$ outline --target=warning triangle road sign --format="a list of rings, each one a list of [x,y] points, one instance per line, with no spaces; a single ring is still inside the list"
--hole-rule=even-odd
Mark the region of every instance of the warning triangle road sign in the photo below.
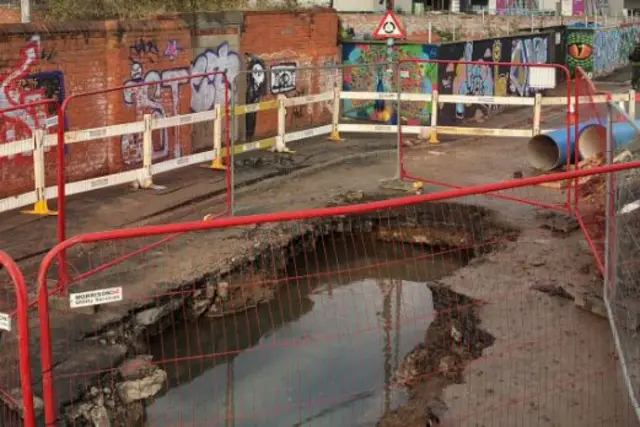
[[[382,38],[386,39],[391,38],[401,39],[402,38],[406,38],[406,34],[400,25],[395,15],[392,11],[387,11],[381,20],[378,26],[373,35],[376,38]]]

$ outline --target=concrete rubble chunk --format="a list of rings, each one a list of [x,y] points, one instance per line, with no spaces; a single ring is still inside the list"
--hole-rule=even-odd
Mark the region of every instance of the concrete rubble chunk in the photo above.
[[[124,380],[137,380],[143,378],[149,372],[157,369],[151,362],[153,356],[149,355],[140,355],[135,358],[127,360],[122,363],[119,368],[119,372]]]
[[[128,404],[155,396],[160,391],[167,380],[167,374],[164,370],[156,369],[150,375],[138,380],[125,381],[116,385],[120,398],[124,404]]]
[[[178,298],[171,300],[167,303],[156,307],[152,307],[139,312],[135,316],[135,320],[136,324],[144,326],[150,326],[155,324],[164,317],[181,306],[182,300]]]

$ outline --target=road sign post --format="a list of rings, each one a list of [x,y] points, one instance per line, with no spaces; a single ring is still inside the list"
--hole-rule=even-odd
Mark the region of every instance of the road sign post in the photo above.
[[[393,48],[396,39],[406,39],[406,34],[392,10],[388,10],[380,21],[373,35],[376,39],[386,39],[387,45],[387,54],[389,63],[393,62]]]
[[[387,49],[387,60],[389,64],[394,63],[394,51],[393,47],[396,39],[402,39],[406,38],[406,34],[392,10],[387,10],[387,11],[380,21],[373,35],[376,39],[386,39]],[[385,72],[392,74],[394,70],[391,65]],[[399,120],[399,97],[396,113],[397,120]],[[384,77],[380,76],[381,82]],[[399,83],[399,76],[396,77]],[[400,92],[398,87],[398,94]]]
[[[388,10],[383,17],[379,23],[377,28],[373,34],[374,38],[381,39],[402,39],[406,38],[406,34],[404,30],[400,25],[398,20],[394,13],[390,10]]]

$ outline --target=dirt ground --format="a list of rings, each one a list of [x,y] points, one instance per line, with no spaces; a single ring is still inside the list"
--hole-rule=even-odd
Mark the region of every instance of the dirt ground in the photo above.
[[[456,201],[481,205],[495,210],[504,222],[521,230],[517,240],[475,261],[441,282],[454,291],[485,302],[477,311],[480,328],[495,338],[493,343],[463,369],[460,384],[449,384],[435,396],[445,409],[437,417],[441,426],[637,426],[620,376],[608,321],[578,308],[569,298],[551,296],[533,288],[542,285],[560,286],[572,297],[593,292],[602,286],[594,274],[593,259],[583,246],[580,231],[571,231],[560,235],[542,227],[549,221],[532,205],[484,196],[475,196]],[[99,347],[89,338],[100,334],[128,313],[142,298],[166,291],[171,283],[201,280],[211,271],[229,271],[238,253],[254,250],[261,242],[247,237],[250,226],[194,233],[181,236],[132,261],[73,285],[73,292],[97,288],[100,283],[122,284],[132,298],[97,311],[71,311],[65,298],[52,297],[55,374],[63,399],[77,399],[80,387],[65,385],[70,374],[113,367],[127,355],[126,345],[119,343]],[[395,176],[397,163],[393,137],[349,136],[339,149],[326,142],[299,151],[298,156],[315,165],[272,179],[259,180],[261,173],[273,172],[273,167],[246,167],[243,173],[257,178],[257,183],[236,193],[236,205],[243,214],[324,206],[337,194],[347,191],[379,192],[379,180]],[[211,187],[219,184],[219,178],[200,179],[202,170],[180,173],[196,175],[196,180],[169,184],[175,194],[174,207],[152,199],[164,197],[121,189],[91,195],[68,205],[75,221],[72,233],[110,227],[201,219],[221,205]],[[412,174],[466,186],[510,179],[516,174],[529,175],[524,140],[472,137],[461,139],[446,138],[437,146],[414,142],[405,155],[406,170]],[[22,219],[3,219],[2,246],[20,260],[28,278],[32,278],[41,253],[52,246],[52,218],[24,224]],[[79,272],[158,238],[147,238],[88,246],[73,253],[73,269]],[[565,196],[561,191],[536,187],[509,191],[504,194],[550,203],[561,203]],[[528,127],[530,122],[521,110],[502,114],[479,126]],[[428,420],[409,416],[432,405],[433,392],[426,402],[412,401],[398,425],[422,427]],[[562,118],[561,110],[543,109],[544,127],[555,127]],[[33,328],[32,339],[33,355],[37,354],[38,330]],[[92,351],[90,361],[77,356]],[[442,188],[428,185],[426,191]]]

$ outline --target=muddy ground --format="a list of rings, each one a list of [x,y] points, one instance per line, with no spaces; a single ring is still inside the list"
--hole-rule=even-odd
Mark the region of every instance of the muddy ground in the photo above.
[[[427,355],[422,374],[433,373],[424,381],[412,382],[408,404],[383,417],[382,426],[422,426],[438,421],[439,425],[500,426],[548,425],[553,426],[632,426],[635,421],[620,377],[608,321],[578,308],[572,299],[596,293],[602,286],[580,233],[572,226],[559,233],[548,228],[550,220],[532,205],[483,196],[475,196],[455,201],[493,209],[502,224],[520,231],[514,242],[507,241],[497,250],[480,256],[463,269],[433,285],[436,292],[456,292],[463,300],[455,304],[473,308],[438,320],[425,334],[425,348],[436,342],[447,343],[441,348],[456,349],[433,359]],[[86,393],[80,386],[68,387],[64,374],[90,371],[89,364],[115,369],[131,352],[126,340],[107,339],[144,294],[148,299],[150,291],[164,293],[176,283],[198,283],[201,288],[220,279],[210,275],[230,266],[238,254],[256,250],[265,239],[255,232],[255,226],[229,229],[195,233],[181,237],[120,267],[74,285],[75,292],[98,287],[102,283],[122,284],[134,298],[121,307],[71,313],[66,298],[52,298],[55,370],[61,393],[68,401]],[[395,175],[397,154],[392,150],[393,138],[379,138],[385,148],[294,173],[275,180],[265,180],[237,194],[237,206],[249,213],[323,206],[348,192],[379,193],[378,180]],[[416,142],[407,150],[406,167],[409,173],[466,185],[509,179],[516,173],[531,174],[525,159],[525,141],[516,139],[467,138],[454,141],[443,137],[443,143],[435,147]],[[113,256],[141,246],[144,239],[88,247],[75,253],[74,268],[80,272]],[[159,222],[198,219],[211,212],[211,198],[190,203],[141,222]],[[525,188],[506,192],[511,195],[549,203],[560,203],[565,199],[562,191],[539,188]],[[529,126],[521,112],[506,113],[482,125]],[[563,113],[549,108],[545,128],[557,125]],[[75,357],[83,352],[93,354],[90,361]],[[419,350],[405,361],[407,366],[421,354]],[[38,336],[34,327],[33,348],[36,354]],[[539,290],[551,287],[559,292],[545,293]],[[472,331],[475,338],[471,341],[464,331]],[[426,192],[438,189],[434,186],[426,186]],[[26,263],[27,274],[34,272]]]

